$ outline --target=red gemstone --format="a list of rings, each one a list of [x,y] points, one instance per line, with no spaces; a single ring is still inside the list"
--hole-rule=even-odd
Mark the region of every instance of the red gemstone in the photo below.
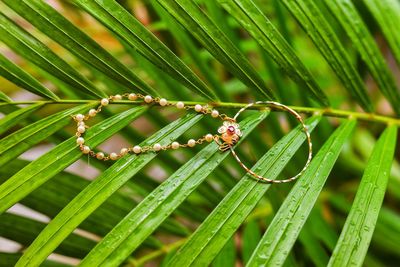
[[[228,126],[227,131],[229,135],[233,135],[235,132],[235,127],[233,126]]]

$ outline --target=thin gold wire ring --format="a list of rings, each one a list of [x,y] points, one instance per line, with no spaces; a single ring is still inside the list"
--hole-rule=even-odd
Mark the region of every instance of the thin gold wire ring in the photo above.
[[[240,114],[247,109],[252,106],[256,104],[266,104],[269,106],[277,108],[283,110],[287,111],[295,117],[299,121],[302,126],[307,139],[309,152],[307,161],[303,169],[296,175],[290,178],[282,180],[275,180],[267,178],[257,174],[246,166],[240,159],[234,150],[232,145],[229,147],[233,155],[240,165],[243,168],[250,174],[254,177],[264,182],[271,183],[286,183],[295,180],[301,176],[305,171],[308,167],[311,161],[312,157],[312,146],[311,137],[307,127],[304,123],[303,119],[301,117],[297,112],[290,108],[282,104],[276,102],[270,101],[258,101],[249,104],[244,107],[237,112],[233,119],[235,121]]]

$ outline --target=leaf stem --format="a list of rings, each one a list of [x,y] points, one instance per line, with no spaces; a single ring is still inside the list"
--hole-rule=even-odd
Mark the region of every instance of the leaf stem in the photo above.
[[[400,126],[400,119],[393,117],[385,116],[373,113],[367,113],[335,109],[329,108],[302,107],[303,106],[288,106],[299,113],[312,114],[319,114],[324,116],[344,118],[352,118],[363,121],[374,122],[388,124],[392,124]],[[41,103],[44,104],[84,104],[97,102],[97,100],[66,100],[52,101],[23,101],[4,103],[0,103],[0,107],[10,105],[25,105]],[[193,105],[197,104],[208,105],[214,107],[224,108],[231,109],[239,109],[245,106],[247,103],[238,103],[216,102],[211,103],[201,102],[185,101],[185,105]],[[113,102],[115,104],[120,104],[141,105],[145,104],[141,101],[126,101],[122,100]],[[263,109],[268,108],[266,105],[261,104],[255,105],[250,109]],[[169,101],[170,103],[174,104],[178,101]]]

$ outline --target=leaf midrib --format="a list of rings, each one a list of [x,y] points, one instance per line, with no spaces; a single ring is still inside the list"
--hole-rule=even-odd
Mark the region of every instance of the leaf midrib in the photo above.
[[[315,114],[327,117],[352,118],[362,121],[395,125],[400,126],[400,117],[396,117],[372,113],[360,112],[349,110],[334,109],[329,107],[328,108],[324,108],[301,106],[295,106],[289,105],[287,106],[299,113],[310,114],[314,115]],[[8,103],[0,103],[0,107],[11,105],[17,105],[36,104],[41,103],[46,105],[55,104],[59,105],[72,104],[83,104],[96,102],[96,100],[89,100],[85,99],[79,100],[70,100],[65,99],[57,101],[50,100],[42,101],[16,101]],[[217,108],[220,107],[228,110],[237,109],[241,109],[249,103],[227,102],[219,102],[187,101],[182,100],[187,106],[193,106],[197,104],[206,105]],[[114,101],[113,104],[136,105],[143,105],[143,102],[122,100],[123,101]],[[261,110],[269,107],[264,104],[258,104],[249,108],[249,110]],[[169,101],[170,104],[175,104],[179,101]]]

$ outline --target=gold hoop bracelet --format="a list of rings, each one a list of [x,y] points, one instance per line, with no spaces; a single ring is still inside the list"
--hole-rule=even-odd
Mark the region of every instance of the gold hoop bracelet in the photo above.
[[[301,171],[296,175],[287,179],[281,180],[275,180],[267,178],[257,174],[246,166],[240,159],[236,152],[234,150],[232,146],[229,147],[233,155],[243,169],[251,175],[256,178],[264,182],[271,183],[286,183],[295,180],[301,176],[308,167],[311,161],[312,157],[312,146],[311,137],[309,132],[301,117],[297,112],[290,108],[284,105],[277,102],[269,101],[256,101],[258,102],[251,103],[240,109],[234,117],[233,120],[236,121],[237,117],[245,110],[254,105],[259,104],[265,104],[268,106],[287,111],[295,117],[299,121],[303,128],[304,133],[305,133],[308,145],[308,151],[309,149],[307,161],[305,165]]]
[[[265,182],[272,183],[283,183],[292,181],[296,179],[307,169],[312,157],[312,145],[310,135],[301,117],[297,112],[282,104],[270,101],[258,101],[247,105],[238,111],[236,115],[232,118],[224,114],[220,114],[219,111],[206,105],[186,105],[181,101],[174,103],[169,102],[165,98],[153,97],[152,96],[133,93],[127,93],[122,95],[114,95],[100,100],[99,106],[95,109],[89,110],[87,114],[77,114],[72,117],[77,122],[76,142],[83,153],[103,161],[116,160],[130,153],[136,154],[140,154],[148,152],[156,152],[169,149],[176,149],[184,147],[193,147],[202,143],[215,141],[218,145],[221,151],[230,150],[235,158],[246,171],[254,177]],[[208,133],[197,139],[189,139],[186,144],[181,144],[175,141],[167,145],[162,145],[158,143],[148,146],[140,146],[136,145],[131,147],[121,148],[120,153],[114,152],[107,154],[101,151],[96,152],[86,145],[83,136],[89,126],[86,123],[87,120],[96,116],[106,106],[115,101],[122,100],[124,97],[132,101],[141,100],[146,104],[157,104],[161,106],[174,106],[179,109],[190,110],[192,109],[199,113],[211,115],[214,118],[218,118],[222,120],[223,124],[218,130],[218,134],[214,134]],[[302,125],[308,141],[309,151],[307,163],[300,173],[293,177],[283,180],[274,180],[263,177],[255,173],[243,164],[233,148],[242,135],[239,124],[236,121],[237,118],[244,110],[256,104],[263,104],[287,111],[296,117],[296,118]]]

